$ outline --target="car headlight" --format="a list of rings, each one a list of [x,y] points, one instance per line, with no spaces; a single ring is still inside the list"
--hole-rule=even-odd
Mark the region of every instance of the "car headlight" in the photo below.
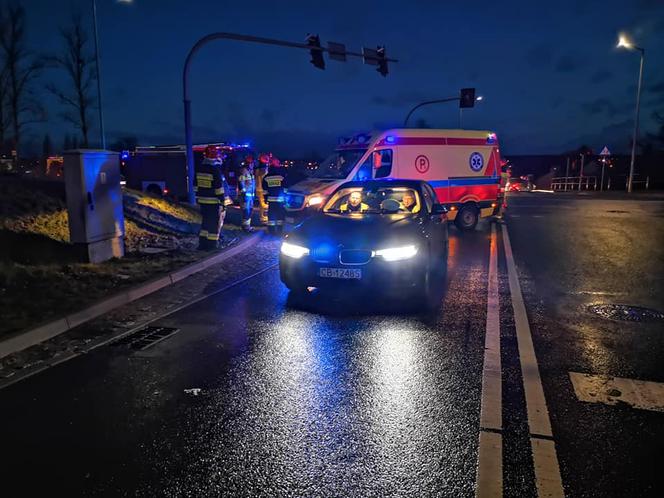
[[[323,203],[325,199],[322,195],[318,194],[312,194],[314,195],[310,196],[307,202],[307,205],[311,207],[312,206],[317,206]]]
[[[408,245],[406,246],[396,247],[383,249],[374,251],[374,255],[382,257],[386,261],[396,261],[413,258],[417,254],[418,250],[417,246],[413,245]]]
[[[304,256],[309,254],[309,249],[305,247],[294,244],[287,242],[283,242],[280,250],[283,255],[297,259],[299,259]]]

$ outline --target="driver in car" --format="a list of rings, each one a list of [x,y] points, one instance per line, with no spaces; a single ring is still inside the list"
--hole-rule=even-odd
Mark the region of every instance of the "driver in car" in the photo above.
[[[417,205],[415,197],[412,191],[408,191],[403,194],[400,209],[413,213],[419,212],[419,206]]]
[[[368,205],[362,202],[362,195],[360,191],[354,191],[350,193],[347,202],[340,205],[340,213],[353,213],[357,212],[362,213],[369,209]]]

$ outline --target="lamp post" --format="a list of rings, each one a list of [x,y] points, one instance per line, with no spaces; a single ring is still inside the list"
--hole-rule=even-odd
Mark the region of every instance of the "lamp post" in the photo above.
[[[93,26],[95,47],[96,69],[97,88],[98,96],[98,105],[99,109],[98,113],[99,117],[100,134],[101,148],[106,149],[103,114],[102,99],[100,68],[99,43],[98,38],[98,30],[97,15],[96,0],[92,0]]]
[[[617,47],[632,50],[637,50],[640,54],[640,62],[638,83],[637,92],[635,115],[631,155],[630,170],[628,180],[628,192],[632,193],[635,164],[635,155],[639,124],[640,102],[642,82],[645,50],[644,49],[635,45],[624,35],[620,35]]]
[[[97,89],[98,97],[100,136],[101,148],[106,150],[106,145],[103,114],[101,78],[99,46],[98,31],[96,0],[91,0],[92,6],[94,39],[95,47],[95,57],[96,61],[95,65],[96,69]],[[134,0],[117,0],[118,3],[130,4]]]

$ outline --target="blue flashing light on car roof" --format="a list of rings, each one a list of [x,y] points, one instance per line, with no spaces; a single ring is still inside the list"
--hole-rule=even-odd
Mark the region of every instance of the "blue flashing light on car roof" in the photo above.
[[[121,159],[124,160],[128,159],[129,157],[129,151],[125,150],[124,149],[121,153]]]
[[[392,136],[387,136],[385,140],[386,140],[386,143],[392,144],[396,142],[396,137]]]

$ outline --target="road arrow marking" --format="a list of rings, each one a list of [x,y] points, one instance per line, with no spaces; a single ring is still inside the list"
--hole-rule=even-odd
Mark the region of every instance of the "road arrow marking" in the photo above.
[[[580,401],[592,403],[601,403],[609,405],[616,405],[620,403],[625,403],[637,409],[664,412],[664,383],[654,382],[607,376],[598,376],[573,372],[568,372],[576,395]]]

